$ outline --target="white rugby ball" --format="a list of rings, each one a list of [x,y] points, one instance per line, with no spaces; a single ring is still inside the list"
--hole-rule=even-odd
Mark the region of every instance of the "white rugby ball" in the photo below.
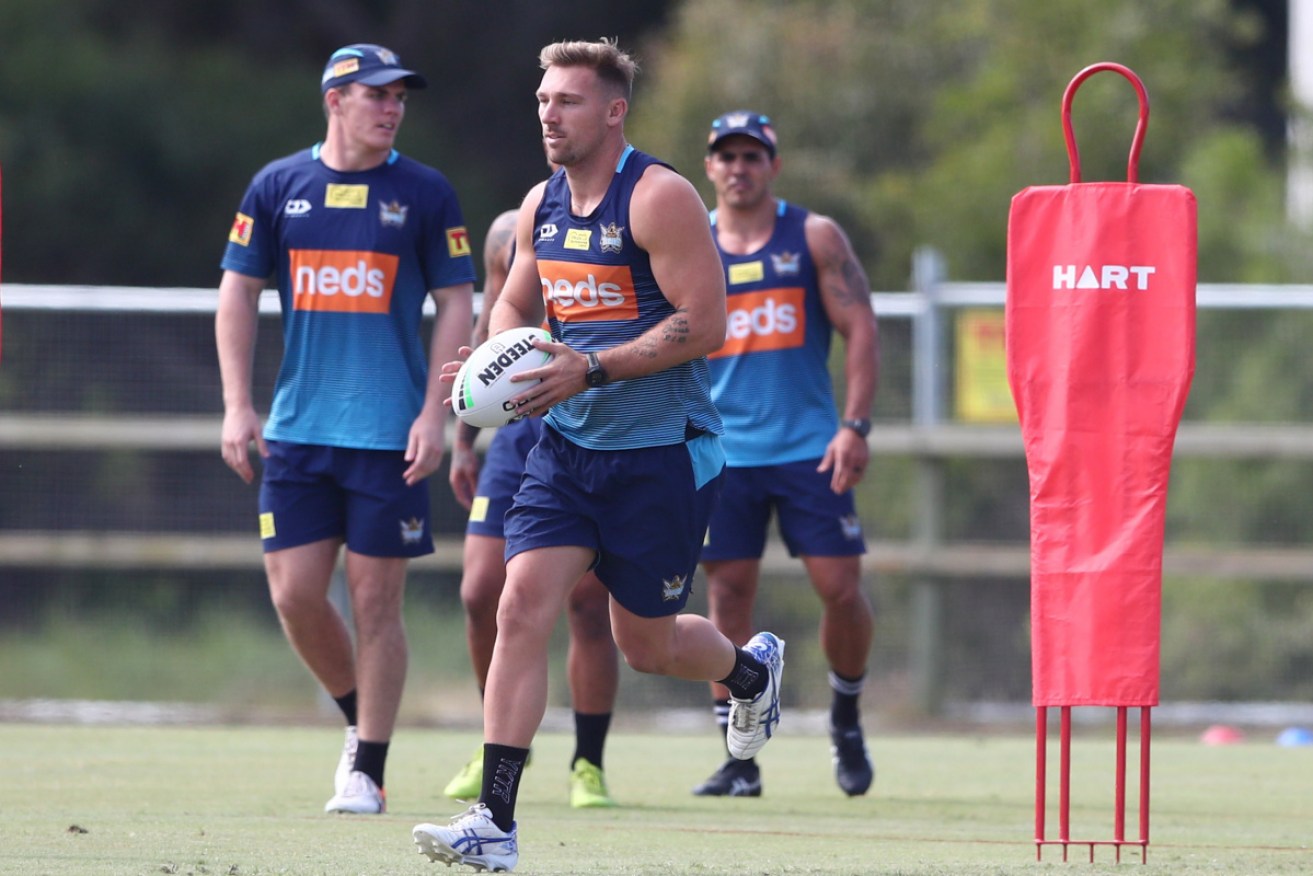
[[[452,389],[451,402],[452,408],[461,420],[473,426],[484,428],[498,427],[521,417],[522,413],[509,401],[536,384],[537,380],[511,382],[511,376],[543,366],[552,358],[552,354],[535,348],[530,341],[535,338],[551,342],[551,334],[543,328],[526,326],[508,330],[491,337],[472,352],[457,373]]]

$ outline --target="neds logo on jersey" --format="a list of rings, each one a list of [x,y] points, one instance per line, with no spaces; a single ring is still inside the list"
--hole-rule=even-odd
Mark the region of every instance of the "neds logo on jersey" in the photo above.
[[[397,272],[398,256],[365,251],[306,250],[290,250],[289,255],[294,310],[384,314],[388,312]]]
[[[559,320],[567,322],[634,320],[638,318],[638,305],[631,271],[628,265],[593,265],[541,259],[538,264],[545,302],[550,313]]]
[[[785,287],[731,295],[728,299],[727,327],[725,344],[707,358],[716,358],[753,352],[789,349],[803,346],[805,333],[804,289],[800,287]]]

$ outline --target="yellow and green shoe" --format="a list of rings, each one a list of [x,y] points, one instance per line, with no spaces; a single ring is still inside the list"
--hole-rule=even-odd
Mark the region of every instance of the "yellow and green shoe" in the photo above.
[[[481,745],[475,752],[472,758],[446,786],[443,793],[447,796],[458,800],[469,801],[478,800],[482,789],[483,771],[483,749]]]
[[[570,781],[570,800],[572,808],[610,808],[618,805],[610,795],[606,785],[604,771],[581,756],[573,765]]]

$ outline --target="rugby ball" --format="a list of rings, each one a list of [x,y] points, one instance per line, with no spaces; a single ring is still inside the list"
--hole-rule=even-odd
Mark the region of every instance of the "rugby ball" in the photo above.
[[[524,414],[509,401],[536,384],[536,380],[511,382],[512,376],[543,366],[552,359],[552,354],[533,347],[532,339],[551,341],[551,333],[540,327],[525,326],[504,331],[488,339],[472,352],[457,373],[452,389],[451,406],[461,420],[473,426],[484,428],[497,427],[518,419]]]

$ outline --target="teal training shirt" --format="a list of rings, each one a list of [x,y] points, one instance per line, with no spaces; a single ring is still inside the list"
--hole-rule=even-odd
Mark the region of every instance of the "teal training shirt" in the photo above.
[[[255,176],[242,201],[220,267],[259,278],[275,277],[281,302],[284,354],[264,435],[266,439],[366,449],[406,449],[410,427],[423,405],[428,369],[420,331],[424,302],[430,290],[474,281],[475,275],[469,240],[455,192],[441,172],[394,152],[385,164],[363,172],[337,172],[322,164],[317,146],[268,164]]]
[[[779,201],[774,231],[768,242],[756,252],[738,256],[720,250],[727,277],[727,338],[724,346],[709,357],[713,399],[725,424],[723,443],[728,465],[736,467],[763,466],[820,458],[837,430],[838,420],[828,362],[833,329],[821,301],[816,270],[804,234],[808,210]]]
[[[534,216],[534,246],[552,336],[580,352],[602,351],[636,338],[675,312],[652,275],[648,254],[632,240],[629,211],[633,187],[650,166],[664,163],[631,147],[622,154],[607,194],[591,215],[577,217],[570,213],[571,192],[563,169],[551,176]],[[553,406],[546,417],[549,424],[572,442],[593,450],[619,450],[681,443],[697,432],[721,433],[721,421],[711,401],[707,360],[702,356],[656,373],[589,389]]]

